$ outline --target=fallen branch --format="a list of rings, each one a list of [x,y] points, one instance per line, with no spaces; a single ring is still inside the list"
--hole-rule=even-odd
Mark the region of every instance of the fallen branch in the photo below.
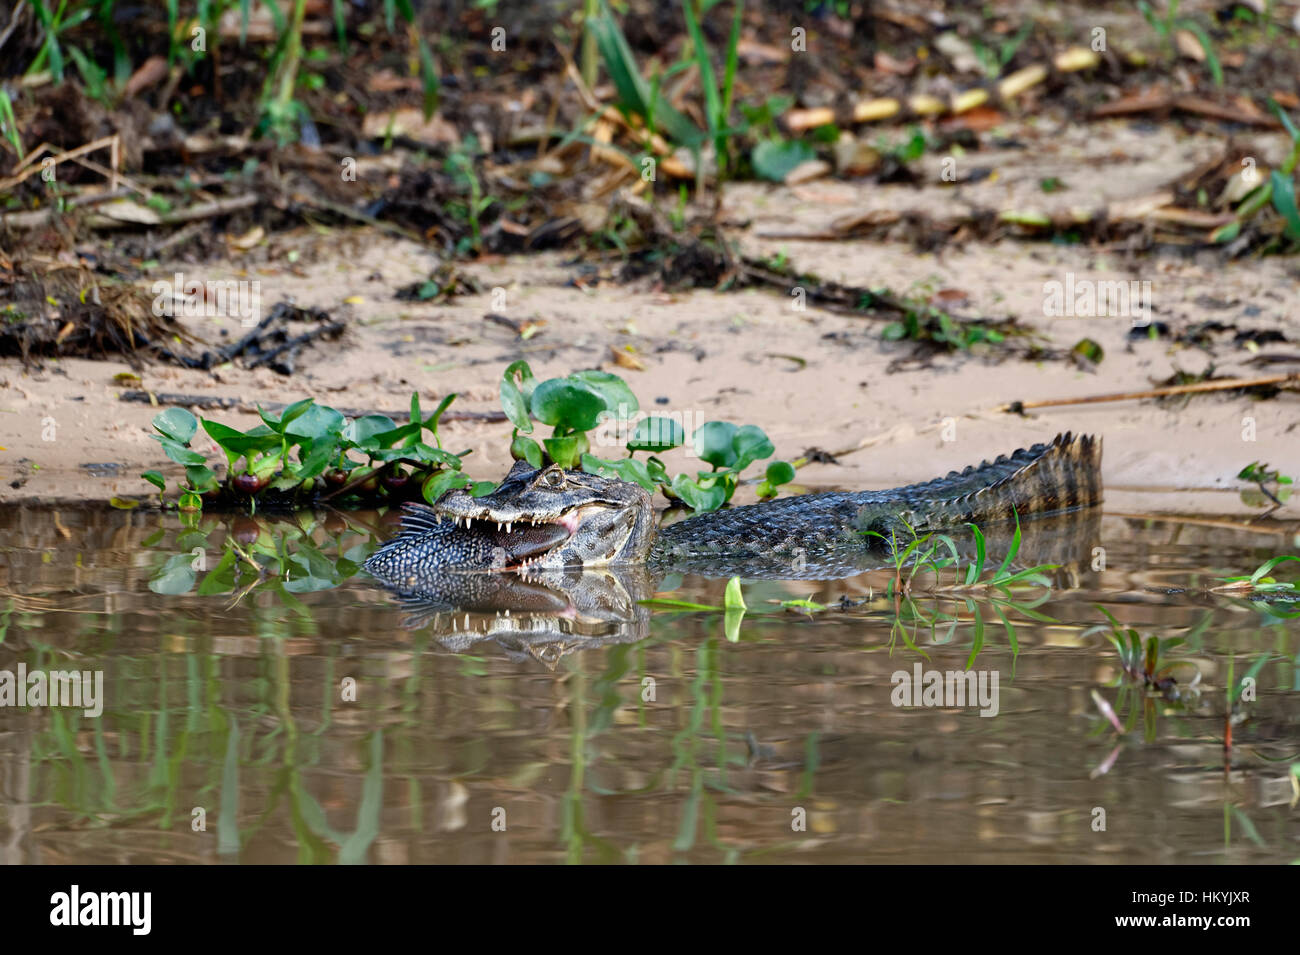
[[[57,204],[51,204],[47,208],[6,214],[0,218],[0,226],[24,230],[39,228],[61,213]],[[67,199],[64,203],[64,210],[71,208],[94,205],[127,197],[133,190],[123,187],[113,190],[81,194]]]
[[[256,194],[248,193],[161,213],[157,217],[156,225],[176,225],[223,215],[257,205],[261,200]],[[88,218],[87,225],[92,228],[114,228],[141,224],[136,222],[95,215]]]
[[[223,215],[254,206],[261,200],[256,194],[250,193],[160,213],[149,207],[131,203],[126,204],[132,209],[133,217],[129,218],[100,214],[87,215],[85,226],[94,229],[110,229],[134,226],[171,226]],[[13,213],[0,217],[0,224],[17,229],[29,229],[41,227],[59,213],[55,207],[49,209]],[[125,193],[119,189],[104,193],[96,194],[94,198],[79,202],[72,200],[71,205],[92,204],[121,199]]]
[[[333,321],[294,337],[271,349],[247,361],[245,366],[249,369],[254,369],[270,362],[273,369],[286,374],[291,373],[293,360],[301,346],[326,338],[334,339],[343,333],[346,324],[340,321]],[[285,355],[284,361],[278,361],[280,355]]]
[[[53,167],[65,161],[72,160],[103,148],[110,149],[110,168],[108,172],[111,189],[117,189],[117,180],[120,176],[120,137],[116,133],[90,142],[68,151],[59,151],[49,143],[42,143],[30,152],[24,160],[17,165],[14,175],[0,181],[0,193],[10,192],[29,177],[43,171],[46,167],[43,160],[38,165],[37,160],[47,152],[51,154]]]
[[[996,407],[997,411],[1019,413],[1027,409],[1155,398],[1187,394],[1211,392],[1300,383],[1300,374],[1293,373],[1245,379],[1241,378],[1216,380],[1139,391],[1033,401],[1016,401]]]
[[[1242,98],[1233,105],[1227,106],[1195,96],[1166,93],[1143,93],[1096,107],[1091,114],[1093,119],[1120,117],[1155,111],[1174,110],[1193,114],[1224,122],[1252,125],[1267,129],[1282,129],[1281,124],[1276,119],[1261,112],[1248,99]]]

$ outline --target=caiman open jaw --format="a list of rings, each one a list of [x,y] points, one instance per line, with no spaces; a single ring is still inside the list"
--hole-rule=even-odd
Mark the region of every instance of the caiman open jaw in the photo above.
[[[605,528],[615,524],[616,509],[600,504],[575,506],[552,520],[537,520],[525,517],[511,520],[501,519],[490,510],[474,516],[463,516],[445,511],[436,506],[432,508],[438,520],[449,520],[453,526],[488,535],[495,547],[500,548],[505,558],[503,569],[523,569],[544,562],[548,555],[559,558],[567,544],[581,533],[584,525],[589,519]],[[608,557],[612,558],[624,542],[634,522],[626,519],[623,523],[624,532],[611,538]],[[587,559],[565,562],[595,565],[611,562],[607,560]]]
[[[653,511],[649,495],[636,485],[553,466],[539,470],[518,461],[495,491],[477,499],[464,490],[448,492],[432,508],[435,518],[488,536],[504,558],[503,570],[533,567],[599,566],[642,559],[650,543]]]

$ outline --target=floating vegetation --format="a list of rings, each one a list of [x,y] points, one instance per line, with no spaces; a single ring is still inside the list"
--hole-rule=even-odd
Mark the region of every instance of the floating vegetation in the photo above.
[[[1280,581],[1269,575],[1274,568],[1286,562],[1300,561],[1300,557],[1292,555],[1283,555],[1272,558],[1259,566],[1252,574],[1220,578],[1224,583],[1218,587],[1212,588],[1212,592],[1280,597],[1284,599],[1300,600],[1300,588],[1293,582]]]

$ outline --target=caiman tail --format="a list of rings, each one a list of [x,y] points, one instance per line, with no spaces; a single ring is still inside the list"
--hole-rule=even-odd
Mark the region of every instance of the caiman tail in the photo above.
[[[815,576],[826,579],[865,569],[872,550],[879,550],[890,539],[906,541],[912,534],[973,523],[986,532],[1012,520],[1083,510],[1101,502],[1100,440],[1066,433],[1045,444],[1039,444],[928,482],[883,491],[835,492],[797,496],[699,515],[662,527],[650,553],[650,565],[711,576],[724,572],[741,576],[793,578]]]
[[[854,520],[858,529],[884,531],[900,519],[919,531],[969,523],[984,524],[1032,515],[1055,514],[1097,505],[1102,502],[1101,462],[1102,444],[1098,437],[1065,432],[1049,443],[1037,444],[928,482],[884,492],[862,494],[863,506]]]

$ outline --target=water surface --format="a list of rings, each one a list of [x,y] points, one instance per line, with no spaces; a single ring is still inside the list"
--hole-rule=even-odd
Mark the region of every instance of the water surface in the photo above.
[[[374,541],[391,533],[374,514],[299,515],[292,526],[207,515],[188,528],[172,513],[65,508],[9,508],[0,514],[0,671],[74,670],[103,673],[102,714],[53,706],[0,708],[0,861],[11,863],[848,862],[1289,862],[1300,859],[1300,817],[1290,765],[1300,759],[1300,622],[1285,616],[1300,607],[1218,596],[1207,589],[1278,554],[1300,552],[1290,531],[1249,528],[1240,520],[1103,518],[1061,586],[1014,603],[978,596],[898,602],[887,595],[889,571],[835,581],[745,582],[746,616],[610,604],[596,616],[541,602],[506,626],[492,612],[413,614],[357,568]],[[971,671],[998,680],[997,715],[980,716],[980,706],[895,706],[895,673]],[[1174,683],[1152,688],[1124,672],[1099,603],[1140,636],[1184,641],[1161,650]],[[720,606],[725,580],[664,580],[660,597]],[[828,609],[809,615],[778,604],[805,597]],[[1122,735],[1104,718],[1093,694],[1115,709]],[[551,641],[527,637],[530,627],[563,631]],[[1245,675],[1254,689],[1228,700]],[[915,617],[945,614],[933,629]]]

